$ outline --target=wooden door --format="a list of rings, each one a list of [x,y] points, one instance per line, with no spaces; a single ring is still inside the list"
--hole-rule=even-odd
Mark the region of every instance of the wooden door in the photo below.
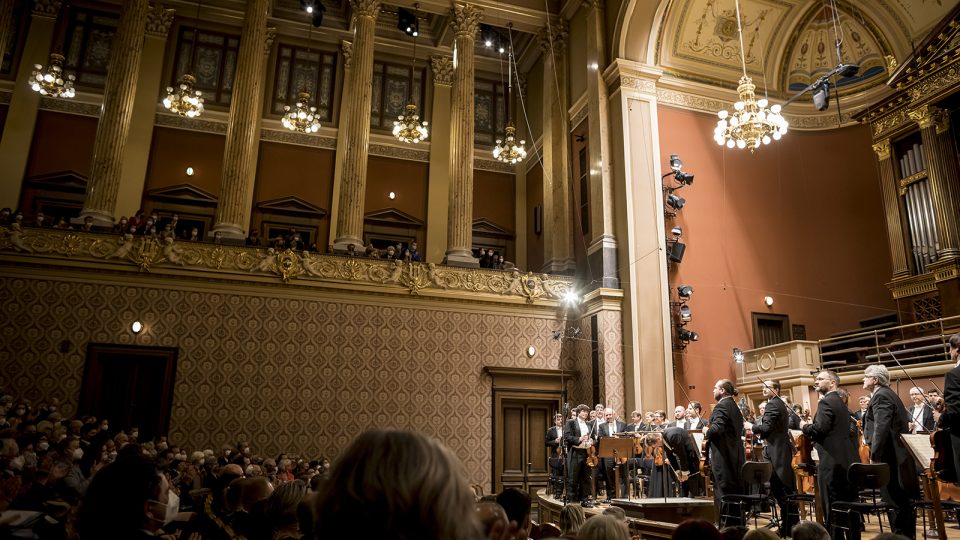
[[[126,429],[135,426],[139,428],[140,440],[149,440],[159,435],[166,435],[169,425],[174,386],[177,348],[124,346],[103,344],[90,344],[87,357],[79,404],[79,415],[91,415],[109,420],[112,428]]]
[[[549,483],[548,450],[545,444],[545,434],[552,425],[552,419],[560,404],[559,396],[517,392],[497,392],[494,434],[495,453],[494,492],[498,493],[506,488],[514,487],[529,492],[536,506],[536,490],[547,488]]]

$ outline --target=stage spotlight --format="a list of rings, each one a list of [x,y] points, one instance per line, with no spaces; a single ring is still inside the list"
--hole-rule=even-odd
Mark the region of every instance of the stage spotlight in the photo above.
[[[688,342],[699,341],[699,335],[697,332],[689,330],[685,328],[680,328],[678,331],[678,337],[681,341]]]
[[[670,168],[675,172],[681,171],[683,163],[676,154],[671,154],[670,159]]]
[[[674,241],[669,247],[669,260],[678,263],[682,262],[685,250],[685,245],[679,241]]]
[[[812,92],[813,101],[816,109],[819,111],[826,111],[829,107],[830,85],[829,81],[824,81],[815,87]]]
[[[573,291],[567,291],[563,297],[563,301],[571,305],[579,304],[579,296]]]
[[[677,171],[674,175],[675,180],[682,185],[692,185],[694,178],[694,173],[685,173],[681,171]]]
[[[744,354],[742,350],[738,348],[734,348],[733,351],[733,358],[736,363],[743,363],[744,361]]]
[[[682,228],[678,225],[679,226],[674,226],[671,230],[671,234],[673,235],[675,239],[679,240],[682,235]]]
[[[667,197],[666,201],[667,205],[674,209],[678,211],[682,209],[685,203],[685,199],[674,194],[670,193]]]
[[[681,322],[686,323],[692,321],[692,312],[689,306],[685,305],[681,305],[679,309],[679,318]]]
[[[677,288],[678,294],[681,299],[689,299],[692,295],[693,291],[694,291],[692,287],[688,285],[682,285]]]
[[[398,21],[397,28],[410,36],[418,36],[419,32],[419,22],[415,13],[401,7],[398,10]]]

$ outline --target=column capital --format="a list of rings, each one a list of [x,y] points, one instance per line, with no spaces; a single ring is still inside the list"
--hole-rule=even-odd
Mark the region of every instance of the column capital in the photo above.
[[[341,40],[341,51],[344,61],[344,69],[350,69],[352,65],[353,47],[352,42],[345,40]]]
[[[544,26],[538,33],[539,46],[544,53],[554,53],[561,56],[565,51],[569,33],[568,24],[562,19],[555,23]]]
[[[582,6],[588,9],[595,9],[602,12],[603,6],[603,0],[582,0]]]
[[[890,158],[891,152],[891,148],[890,139],[886,138],[879,141],[873,144],[872,147],[877,156],[878,161],[884,161]]]
[[[465,36],[475,37],[478,30],[483,13],[483,9],[477,6],[470,4],[455,4],[451,11],[453,29],[458,37]]]
[[[937,134],[943,134],[949,127],[949,114],[943,109],[930,105],[924,105],[909,111],[908,112],[910,119],[917,123],[922,130],[931,127],[935,127]]]
[[[264,40],[264,48],[263,52],[265,56],[269,56],[274,42],[276,38],[277,34],[277,27],[267,27]]]
[[[381,4],[381,0],[349,0],[351,8],[356,16],[370,18],[376,20],[379,14]]]
[[[62,6],[62,0],[35,0],[32,11],[33,15],[38,16],[52,18],[56,18]]]
[[[173,21],[176,9],[168,8],[160,4],[151,4],[147,14],[146,29],[146,33],[153,36],[165,38],[167,37]]]
[[[453,86],[454,68],[452,58],[447,56],[434,55],[430,57],[431,69],[433,76],[433,81],[435,85],[448,86]]]

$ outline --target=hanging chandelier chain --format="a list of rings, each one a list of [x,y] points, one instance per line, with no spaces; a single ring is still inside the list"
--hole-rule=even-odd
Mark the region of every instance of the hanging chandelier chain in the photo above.
[[[527,155],[524,140],[517,140],[515,127],[512,120],[512,88],[513,70],[516,66],[516,60],[513,54],[512,31],[512,23],[507,23],[509,41],[507,49],[507,69],[508,73],[507,100],[508,122],[502,139],[497,139],[492,154],[498,160],[512,165],[522,161]],[[501,54],[501,85],[502,83],[502,52]]]
[[[740,54],[742,62],[743,76],[746,77],[747,75],[746,67],[744,46],[743,42],[742,29],[741,15],[740,11],[739,0],[735,0],[735,4],[737,23],[738,32],[740,49]]]
[[[416,144],[430,136],[427,128],[428,122],[420,120],[417,106],[414,100],[414,76],[416,69],[416,48],[419,31],[419,16],[417,10],[413,15],[415,19],[412,29],[408,26],[407,31],[411,33],[413,38],[413,51],[407,89],[408,103],[404,109],[394,122],[393,135],[402,142]],[[419,3],[414,3],[414,8],[419,11]]]

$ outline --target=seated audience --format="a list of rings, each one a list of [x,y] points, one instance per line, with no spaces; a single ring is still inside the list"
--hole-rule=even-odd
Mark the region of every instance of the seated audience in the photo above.
[[[481,500],[476,505],[477,516],[482,530],[483,537],[488,537],[496,526],[503,530],[508,526],[509,522],[507,515],[502,506],[495,501],[485,500]]]
[[[146,539],[155,537],[155,533],[176,514],[175,498],[171,498],[169,486],[165,477],[151,460],[142,456],[125,456],[101,470],[91,483],[89,491],[79,508],[75,526],[81,540],[111,538]]]
[[[611,516],[600,515],[592,517],[586,521],[580,529],[577,538],[579,540],[630,540],[629,533],[624,523]]]
[[[722,538],[719,531],[712,522],[700,519],[692,519],[683,522],[675,529],[671,540],[721,540]]]
[[[575,504],[568,504],[560,509],[559,526],[564,537],[575,538],[579,532],[585,521],[585,515],[582,506],[574,503]]]
[[[795,525],[791,532],[791,538],[794,540],[829,540],[830,536],[825,528],[817,522],[804,520]]]

